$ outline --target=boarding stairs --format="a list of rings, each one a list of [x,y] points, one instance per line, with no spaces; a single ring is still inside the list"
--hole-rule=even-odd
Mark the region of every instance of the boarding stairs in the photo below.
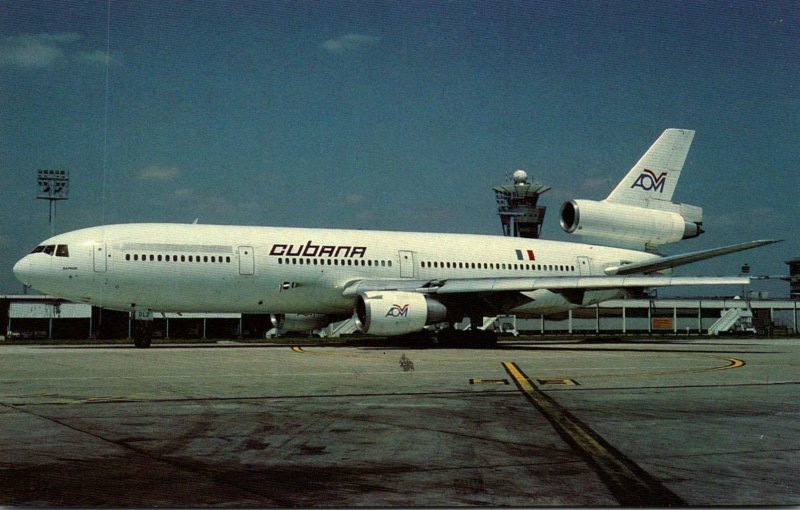
[[[708,335],[717,335],[731,331],[744,332],[756,332],[752,325],[753,313],[749,308],[732,308],[722,312],[721,316],[708,330]]]
[[[355,333],[358,329],[355,321],[352,317],[348,319],[331,324],[320,330],[320,336],[323,337],[334,338]]]
[[[516,328],[516,315],[497,315],[499,316],[485,317],[482,325],[477,329],[484,331],[491,330],[496,327],[499,331],[499,332],[512,334],[514,336],[518,336],[518,332]],[[468,321],[466,325],[462,330],[467,331],[471,330],[471,325]]]

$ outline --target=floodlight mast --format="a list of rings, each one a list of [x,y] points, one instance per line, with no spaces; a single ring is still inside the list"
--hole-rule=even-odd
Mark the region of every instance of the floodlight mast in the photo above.
[[[49,200],[49,216],[50,234],[53,235],[56,209],[56,202],[62,200],[67,200],[69,192],[69,172],[64,170],[41,169],[37,171],[37,199]]]

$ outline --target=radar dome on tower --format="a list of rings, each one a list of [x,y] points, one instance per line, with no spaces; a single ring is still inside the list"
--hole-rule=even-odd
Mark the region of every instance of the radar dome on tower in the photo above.
[[[514,171],[512,175],[513,180],[515,184],[526,184],[527,182],[528,177],[527,173],[523,170],[521,169],[517,169],[519,170]]]

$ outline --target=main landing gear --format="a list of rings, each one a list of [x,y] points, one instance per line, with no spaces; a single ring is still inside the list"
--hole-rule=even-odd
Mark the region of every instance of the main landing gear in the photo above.
[[[134,345],[138,348],[148,348],[151,346],[152,336],[152,321],[136,320],[135,319],[133,327],[133,333]]]
[[[468,348],[493,348],[497,346],[497,336],[495,332],[491,330],[487,331],[478,329],[462,330],[455,329],[452,324],[450,327],[438,331],[434,343],[437,347]]]

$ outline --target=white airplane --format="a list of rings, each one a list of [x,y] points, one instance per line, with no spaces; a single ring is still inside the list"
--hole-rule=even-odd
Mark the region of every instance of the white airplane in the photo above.
[[[702,208],[670,202],[694,134],[691,130],[667,129],[604,201],[575,200],[562,205],[561,225],[568,232],[587,236],[603,244],[589,244],[482,235],[182,224],[130,224],[97,226],[50,237],[14,265],[14,274],[22,283],[37,290],[69,300],[151,317],[153,312],[230,312],[271,314],[274,325],[293,331],[313,329],[353,316],[361,333],[388,336],[421,332],[427,325],[458,322],[468,316],[475,331],[485,315],[512,314],[523,317],[559,312],[640,293],[646,288],[685,285],[749,284],[747,277],[671,277],[673,267],[776,242],[767,239],[672,256],[661,256],[654,252],[660,246],[702,234]],[[138,347],[150,346],[149,334],[143,327],[134,340]]]

